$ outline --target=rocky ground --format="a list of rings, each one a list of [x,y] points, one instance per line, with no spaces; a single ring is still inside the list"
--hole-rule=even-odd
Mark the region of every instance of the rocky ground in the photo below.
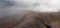
[[[15,28],[60,28],[60,12],[54,12],[50,13],[46,12],[45,13],[43,12],[36,12],[30,11],[32,12],[27,12],[23,17],[21,23],[14,27]]]
[[[0,28],[60,28],[60,12],[38,12],[30,11],[26,11],[26,14],[25,12],[23,16],[19,14],[11,17],[4,17],[1,19],[0,20]],[[21,18],[21,16],[22,16],[22,17]],[[2,23],[3,23],[3,24],[2,25]]]

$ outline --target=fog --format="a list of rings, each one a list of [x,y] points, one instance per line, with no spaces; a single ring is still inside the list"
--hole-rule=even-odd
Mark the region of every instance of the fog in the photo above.
[[[42,12],[58,12],[59,9],[60,11],[60,0],[12,0],[14,1],[19,4],[17,5],[20,6],[20,7],[25,9],[26,10],[30,10]]]
[[[41,12],[45,11],[44,12],[48,11],[52,12],[50,11],[56,11],[60,9],[59,6],[60,6],[59,2],[60,4],[59,0],[0,0],[0,5],[1,7],[0,8],[4,9],[2,8],[6,9],[7,7],[15,9],[13,8],[16,7],[17,7],[17,11],[19,9],[20,10],[25,9],[23,10],[28,10],[39,11],[43,11]],[[11,4],[9,5],[5,6],[7,5],[5,4]]]
[[[8,21],[11,21],[9,17],[15,16],[16,15],[20,15],[20,17],[24,17],[23,16],[26,11],[30,11],[31,9],[31,11],[44,12],[58,12],[60,9],[60,0],[0,0],[0,20],[2,23],[1,24]],[[7,17],[8,17],[8,18],[7,19]],[[8,20],[5,20],[6,19]],[[4,21],[3,22],[3,20],[4,20]]]

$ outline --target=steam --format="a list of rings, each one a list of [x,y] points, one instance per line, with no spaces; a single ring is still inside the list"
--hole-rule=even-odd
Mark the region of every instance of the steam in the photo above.
[[[0,24],[3,24],[12,20],[11,18],[17,16],[15,17],[21,16],[17,19],[22,19],[22,18],[26,12],[26,11],[30,10],[34,10],[31,8],[33,8],[39,5],[39,3],[33,2],[27,2],[27,0],[26,1],[24,0],[18,0],[20,1],[16,0],[0,0]]]
[[[31,10],[31,11],[38,11],[38,12],[58,12],[58,10],[60,10],[60,5],[59,2],[56,2],[60,0],[53,0],[53,1],[51,0],[51,1],[50,0],[0,0],[0,20],[2,23],[1,24],[5,22],[7,22],[8,19],[10,21],[9,18],[6,17],[11,17],[16,15],[20,15],[20,17],[22,18],[26,11]],[[7,20],[4,20],[4,19],[7,19]],[[5,16],[6,18],[4,18]],[[52,1],[52,2],[51,1]],[[58,4],[57,3],[58,3]],[[4,20],[4,21],[3,20]]]

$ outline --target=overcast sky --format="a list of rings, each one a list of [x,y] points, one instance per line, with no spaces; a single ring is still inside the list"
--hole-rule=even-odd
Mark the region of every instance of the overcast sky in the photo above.
[[[60,0],[9,0],[7,1],[12,1],[12,4],[14,2],[18,5],[16,6],[25,7],[26,8],[27,6],[27,8],[30,7],[29,9],[34,10],[41,11],[45,11],[43,12],[48,11],[55,11],[60,10]],[[36,2],[37,4],[37,5],[35,4]],[[3,5],[4,5],[4,4],[3,3]],[[40,5],[38,5],[38,4],[39,4]],[[36,5],[36,6],[35,7],[35,5]]]
[[[44,11],[55,11],[60,10],[60,0],[16,0],[14,1],[18,1],[21,2],[19,1],[26,2],[34,3],[38,3],[41,4],[37,7],[36,8],[37,10]],[[33,5],[33,4],[32,3],[32,5]]]

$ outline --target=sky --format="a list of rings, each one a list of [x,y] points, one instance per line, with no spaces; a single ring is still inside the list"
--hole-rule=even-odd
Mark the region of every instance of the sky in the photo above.
[[[12,5],[14,3],[19,9],[19,6],[21,11],[22,9],[25,10],[25,9],[28,10],[38,11],[45,12],[58,12],[56,11],[60,10],[60,0],[4,0],[7,1],[11,1]],[[3,3],[0,5],[5,6],[5,4]],[[14,7],[15,7],[15,6],[14,5]],[[12,8],[13,8],[13,7],[12,6]]]
[[[48,12],[56,12],[54,11],[58,12],[56,11],[60,10],[60,0],[15,0],[17,3],[17,1],[20,2],[20,1],[25,3],[26,4],[27,2],[27,6],[29,2],[30,4],[29,5],[33,6],[35,2],[36,3],[41,4],[35,7],[31,7],[34,8],[33,10],[37,9],[37,11]],[[32,5],[32,3],[33,3],[33,4]],[[30,9],[30,8],[29,7],[29,9]]]
[[[48,12],[58,12],[56,11],[60,10],[60,0],[0,0],[1,1],[10,1],[9,5],[10,3],[12,5],[13,4],[15,5],[11,7],[11,8],[16,7],[18,7],[19,10],[31,10],[35,11]],[[4,7],[6,8],[7,6],[5,7],[6,3],[7,4],[8,4],[8,2],[4,3],[1,3],[0,1],[0,7],[1,5],[0,9],[2,7]],[[10,8],[10,6],[8,7]]]

